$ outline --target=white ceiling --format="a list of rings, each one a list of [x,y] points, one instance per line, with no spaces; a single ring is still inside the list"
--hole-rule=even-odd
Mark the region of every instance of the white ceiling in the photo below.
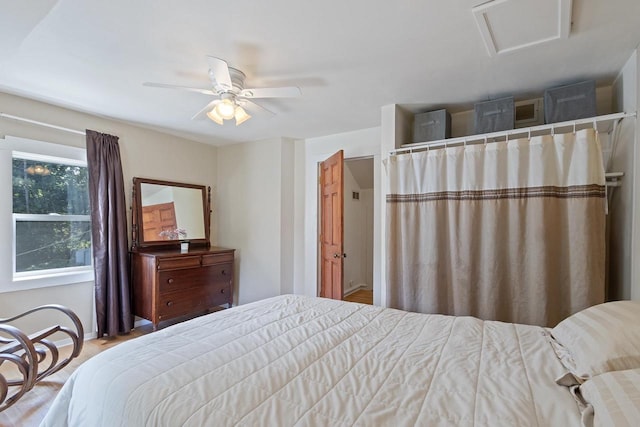
[[[596,78],[599,84],[609,84],[640,42],[640,0],[573,0],[573,27],[569,39],[561,39],[489,58],[471,10],[484,0],[336,0],[314,1],[284,0],[181,0],[36,0],[28,1],[0,0],[0,90],[91,113],[159,129],[173,134],[213,144],[257,140],[276,137],[306,138],[380,126],[380,106],[396,103],[411,109],[438,108],[465,109],[477,101],[508,95],[525,97],[551,86],[586,78]],[[256,116],[237,128],[232,121],[222,127],[206,119],[191,121],[191,117],[212,99],[207,95],[141,86],[146,81],[208,88],[206,54],[221,57],[247,74],[247,87],[295,85],[301,87],[303,98],[262,101],[262,105],[278,113],[275,117]],[[513,19],[521,29],[544,24],[545,17],[537,14]]]

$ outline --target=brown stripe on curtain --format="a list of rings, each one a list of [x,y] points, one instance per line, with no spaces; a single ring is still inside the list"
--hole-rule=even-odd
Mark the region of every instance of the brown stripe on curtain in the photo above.
[[[95,272],[95,294],[97,329],[97,337],[110,336],[130,332],[133,324],[130,302],[129,268],[126,211],[125,196],[118,137],[93,131],[87,129],[86,136],[88,169],[89,173],[89,190],[91,209],[92,241]]]
[[[441,200],[479,200],[502,199],[523,199],[537,197],[570,198],[597,197],[604,199],[606,196],[606,188],[602,185],[590,184],[565,187],[551,186],[546,186],[523,188],[510,188],[493,190],[461,191],[447,191],[431,193],[415,194],[391,194],[387,195],[386,199],[388,203],[396,203],[419,202]]]

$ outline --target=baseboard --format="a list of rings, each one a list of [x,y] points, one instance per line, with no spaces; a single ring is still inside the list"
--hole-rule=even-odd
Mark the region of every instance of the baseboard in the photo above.
[[[344,290],[343,295],[343,297],[349,296],[350,295],[356,292],[356,291],[360,289],[356,287],[357,288],[353,288]]]
[[[343,297],[345,297],[354,293],[360,290],[370,290],[370,289],[367,284],[360,284],[355,287],[347,290],[343,293]]]
[[[59,348],[65,346],[73,344],[73,342],[71,338],[67,338],[62,340],[56,341],[55,340],[54,345]],[[94,332],[86,333],[84,335],[84,341],[92,340],[97,338],[97,333],[95,330]]]
[[[72,338],[66,338],[66,339],[55,341],[54,344],[57,347],[61,347],[73,344]],[[140,327],[151,323],[150,321],[142,318],[136,318],[134,324],[134,328]],[[84,341],[89,341],[97,338],[97,330],[92,332],[86,333],[84,335]]]

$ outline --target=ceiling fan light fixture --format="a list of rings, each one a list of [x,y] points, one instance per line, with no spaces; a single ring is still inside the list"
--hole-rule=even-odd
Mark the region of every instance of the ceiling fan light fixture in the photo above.
[[[234,118],[236,106],[232,100],[228,99],[224,99],[216,105],[215,110],[218,115],[223,119],[228,120]]]
[[[219,116],[216,110],[216,108],[213,108],[211,111],[207,112],[207,115],[211,120],[220,125],[223,125],[224,123],[223,118]]]
[[[50,170],[45,166],[41,165],[37,164],[39,165],[31,166],[25,169],[26,172],[31,175],[39,175],[43,176],[50,175]]]
[[[147,82],[143,83],[144,86],[177,89],[213,96],[219,98],[210,102],[195,114],[192,119],[200,119],[205,114],[213,121],[220,125],[224,125],[225,120],[235,119],[236,127],[252,117],[240,106],[244,105],[250,108],[256,108],[260,111],[274,115],[273,111],[254,103],[248,99],[259,98],[291,98],[298,97],[302,94],[298,87],[245,88],[245,81],[246,75],[240,70],[229,66],[227,62],[222,59],[212,56],[207,56],[209,64],[208,73],[211,85],[207,89],[159,83]],[[559,0],[568,2],[572,0]]]
[[[250,116],[242,107],[238,106],[236,108],[235,114],[236,126],[240,125],[241,124],[251,118],[251,114]]]

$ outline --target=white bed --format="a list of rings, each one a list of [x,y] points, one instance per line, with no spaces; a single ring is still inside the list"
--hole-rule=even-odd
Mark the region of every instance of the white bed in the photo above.
[[[119,345],[88,360],[72,375],[57,397],[43,423],[44,426],[327,426],[580,426],[580,409],[568,388],[556,384],[555,380],[566,372],[551,345],[548,329],[461,317],[419,314],[325,299],[286,295],[244,305],[191,320]]]

